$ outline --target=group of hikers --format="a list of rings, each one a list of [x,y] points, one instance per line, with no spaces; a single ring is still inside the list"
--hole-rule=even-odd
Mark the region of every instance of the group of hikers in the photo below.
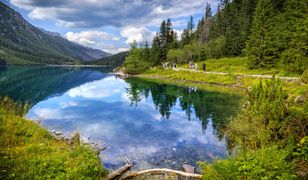
[[[190,59],[189,64],[189,69],[198,69],[198,65],[197,63],[193,63]],[[169,65],[170,68],[175,68],[177,67],[176,63],[170,63],[170,67]],[[163,63],[163,67],[164,69],[168,68],[168,66],[169,62],[165,62],[167,63]],[[204,62],[202,65],[202,69],[205,73],[206,69],[206,65]]]
[[[168,66],[169,62],[165,62],[167,63],[163,63],[163,67],[164,69],[168,68]],[[170,66],[170,68],[176,68],[177,67],[176,63],[171,63]]]
[[[189,68],[192,69],[198,69],[198,64],[196,63],[194,64],[191,60],[189,63]],[[206,69],[206,64],[204,63],[202,63],[202,69],[205,73]]]

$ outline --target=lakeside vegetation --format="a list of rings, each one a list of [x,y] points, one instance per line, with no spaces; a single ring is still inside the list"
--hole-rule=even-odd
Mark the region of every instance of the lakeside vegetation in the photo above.
[[[61,179],[65,179],[69,178],[74,179],[85,179],[89,178],[94,179],[101,179],[106,173],[99,159],[94,151],[90,148],[81,144],[78,135],[73,138],[70,144],[66,141],[62,140],[57,140],[46,130],[42,128],[38,124],[23,117],[28,108],[27,104],[22,105],[22,104],[14,102],[8,98],[1,98],[0,103],[0,151],[1,155],[0,166],[1,167],[0,178],[9,179],[34,179],[39,178],[48,179],[52,179],[56,178]]]
[[[124,72],[154,81],[185,86],[196,86],[201,89],[208,84],[222,85],[228,87],[237,87],[247,90],[246,102],[237,116],[231,119],[225,129],[232,155],[224,160],[217,160],[212,163],[200,162],[204,179],[308,179],[308,139],[307,135],[308,129],[308,106],[307,99],[308,95],[307,74],[308,62],[307,53],[308,45],[306,40],[307,36],[308,4],[298,0],[286,0],[282,1],[264,0],[257,1],[253,0],[231,1],[226,0],[221,2],[214,17],[211,13],[211,8],[208,3],[204,15],[195,28],[192,16],[179,41],[175,32],[172,28],[171,20],[163,21],[151,47],[146,43],[140,46],[135,42],[131,42],[131,50],[122,67]],[[175,64],[181,68],[188,68],[190,62],[198,64],[198,70],[203,70],[202,64],[206,64],[207,73],[168,68],[161,68],[165,62],[170,66]],[[283,81],[276,78],[263,80],[248,75],[271,75],[283,77],[300,77],[295,81],[287,79]],[[212,74],[216,72],[222,72],[223,74]]]
[[[218,160],[211,164],[201,163],[204,171],[204,179],[299,179],[306,179],[308,176],[307,172],[308,164],[308,138],[307,134],[308,122],[308,103],[305,101],[299,102],[284,89],[281,80],[273,79],[259,82],[247,91],[247,101],[238,116],[231,120],[227,126],[226,131],[228,137],[229,143],[237,153],[226,160]],[[304,97],[307,100],[307,88]]]

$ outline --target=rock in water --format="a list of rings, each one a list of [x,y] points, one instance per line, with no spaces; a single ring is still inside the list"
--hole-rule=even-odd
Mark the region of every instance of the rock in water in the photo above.
[[[184,172],[191,173],[193,174],[195,169],[195,167],[188,164],[184,164],[183,166]]]
[[[62,134],[62,132],[58,131],[57,130],[54,134],[57,136],[63,135]]]

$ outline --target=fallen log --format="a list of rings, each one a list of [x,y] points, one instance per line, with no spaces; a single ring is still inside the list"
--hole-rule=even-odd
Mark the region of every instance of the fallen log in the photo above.
[[[115,170],[108,174],[107,178],[108,180],[112,180],[121,175],[125,172],[130,168],[133,166],[133,162],[132,164],[126,157],[122,157],[122,158],[125,162],[126,163],[125,165],[121,167],[116,170]]]
[[[129,175],[125,177],[124,177],[120,179],[124,179],[122,180],[132,178],[134,177],[149,173],[171,173],[183,176],[188,177],[199,179],[202,179],[202,175],[198,174],[194,174],[181,171],[169,169],[163,168],[159,169],[150,169],[136,172]]]

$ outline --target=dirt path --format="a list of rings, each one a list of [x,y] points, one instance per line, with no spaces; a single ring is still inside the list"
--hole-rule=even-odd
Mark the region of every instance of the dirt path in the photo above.
[[[179,68],[173,68],[174,71],[183,71],[196,72],[208,74],[225,75],[231,75],[230,73],[220,72],[214,72],[208,71],[204,72],[200,70],[193,69]],[[255,74],[257,75],[247,74],[237,74],[239,75],[235,75],[240,78],[243,77],[261,78],[268,78],[266,79],[272,78],[272,75],[261,75]],[[299,77],[288,77],[274,76],[282,80],[289,81],[298,81],[299,79]]]

